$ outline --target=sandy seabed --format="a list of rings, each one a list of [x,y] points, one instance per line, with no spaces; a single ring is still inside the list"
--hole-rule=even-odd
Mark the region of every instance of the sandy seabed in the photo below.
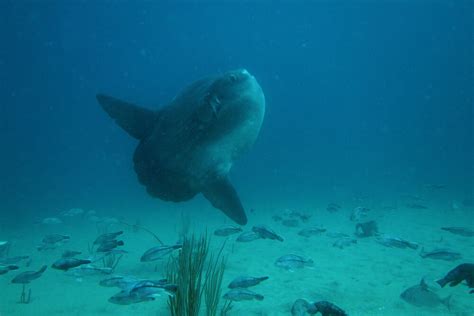
[[[327,203],[318,205],[314,202],[297,206],[293,209],[312,215],[309,221],[296,227],[287,227],[271,219],[273,215],[284,213],[289,204],[256,205],[244,232],[257,224],[267,225],[284,238],[284,242],[262,239],[247,243],[234,242],[238,235],[228,236],[224,251],[227,261],[222,290],[225,294],[227,284],[238,275],[269,276],[269,279],[250,289],[265,296],[263,301],[249,301],[235,302],[230,315],[290,315],[291,304],[300,297],[309,301],[328,300],[341,307],[350,315],[398,315],[449,315],[474,316],[474,296],[465,285],[441,289],[434,281],[459,264],[465,262],[474,262],[474,237],[463,237],[440,230],[441,226],[457,226],[474,227],[473,208],[463,207],[448,210],[446,206],[429,205],[427,210],[409,209],[403,203],[371,202],[370,219],[375,219],[381,232],[416,242],[428,250],[436,248],[449,248],[462,253],[463,258],[453,262],[420,258],[419,250],[390,248],[378,244],[373,237],[359,238],[357,243],[343,249],[331,246],[336,240],[325,233],[307,238],[297,235],[303,227],[322,226],[330,232],[354,233],[355,223],[349,220],[350,211],[361,202],[345,202],[339,212],[329,213],[325,210]],[[118,289],[101,287],[98,282],[107,276],[102,275],[77,278],[51,268],[51,264],[67,249],[81,251],[88,257],[88,246],[98,234],[96,225],[81,217],[63,218],[64,224],[54,225],[26,224],[0,232],[0,240],[10,240],[13,246],[9,256],[30,255],[32,259],[28,269],[21,263],[21,269],[0,276],[0,316],[30,315],[169,315],[165,294],[154,301],[124,306],[109,303],[108,298],[118,292]],[[99,216],[114,216],[132,223],[137,220],[155,233],[168,245],[177,242],[182,214],[188,214],[191,223],[190,229],[197,232],[209,231],[211,237],[211,248],[217,251],[227,238],[212,236],[214,229],[230,222],[209,206],[202,207],[200,212],[186,209],[196,206],[183,204],[178,205],[162,204],[161,210],[124,211],[102,214],[97,210]],[[143,231],[134,232],[123,224],[112,224],[108,231],[123,230],[124,249],[128,251],[118,266],[115,274],[159,279],[165,276],[166,260],[150,263],[140,263],[139,258],[147,249],[157,245],[152,236]],[[452,295],[450,310],[442,304],[433,308],[414,307],[399,298],[404,289],[419,283],[423,277],[441,298]],[[44,263],[49,266],[42,277],[31,282],[32,298],[30,304],[18,304],[21,285],[11,284],[11,279],[19,272],[39,269]],[[274,265],[276,258],[289,253],[311,258],[315,266],[291,271],[282,270]],[[54,250],[40,252],[35,249],[43,237],[51,232],[71,235],[70,242]]]

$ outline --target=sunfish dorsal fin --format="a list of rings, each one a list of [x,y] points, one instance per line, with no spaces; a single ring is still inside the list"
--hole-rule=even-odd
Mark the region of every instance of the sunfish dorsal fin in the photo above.
[[[213,206],[223,211],[226,215],[237,223],[244,226],[247,222],[247,217],[237,193],[227,176],[218,180],[207,185],[205,189],[202,192],[205,198],[210,201]]]
[[[117,124],[125,130],[128,134],[137,139],[142,139],[149,135],[153,127],[156,117],[156,112],[120,100],[103,94],[98,94],[96,97],[99,103],[102,107],[109,115],[109,116],[115,120]]]

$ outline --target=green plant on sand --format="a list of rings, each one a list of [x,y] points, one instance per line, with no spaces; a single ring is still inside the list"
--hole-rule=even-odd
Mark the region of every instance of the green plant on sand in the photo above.
[[[178,289],[174,297],[169,298],[168,304],[172,316],[198,316],[201,306],[202,296],[204,295],[206,307],[206,316],[216,316],[220,299],[222,279],[225,268],[225,260],[222,256],[223,245],[217,255],[209,252],[209,240],[206,233],[198,238],[193,233],[190,237],[185,236],[183,240],[183,246],[178,256],[170,258],[167,269],[167,278],[169,282],[177,285]]]

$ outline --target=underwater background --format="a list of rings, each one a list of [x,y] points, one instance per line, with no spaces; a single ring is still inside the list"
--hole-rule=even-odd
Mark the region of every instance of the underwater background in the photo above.
[[[266,98],[266,114],[260,134],[252,149],[233,165],[230,175],[250,220],[244,231],[258,224],[265,224],[286,238],[283,243],[259,239],[251,244],[238,244],[232,235],[225,245],[229,263],[222,288],[240,273],[271,276],[260,291],[265,300],[236,302],[229,315],[291,315],[291,305],[297,298],[331,301],[351,315],[474,315],[474,301],[466,286],[433,289],[441,297],[452,295],[451,305],[413,306],[400,299],[400,293],[424,278],[433,282],[461,262],[474,262],[474,239],[448,233],[439,228],[446,226],[474,228],[473,39],[473,1],[20,1],[0,1],[0,139],[3,149],[0,158],[0,240],[11,241],[10,255],[31,255],[30,271],[55,261],[64,248],[39,253],[35,248],[45,235],[55,233],[71,235],[69,246],[87,252],[87,243],[97,238],[96,224],[81,218],[61,218],[60,212],[75,208],[94,210],[98,216],[143,224],[168,244],[176,242],[183,217],[188,217],[195,231],[212,230],[232,222],[200,196],[191,201],[175,204],[151,198],[137,181],[131,158],[137,142],[121,130],[98,105],[95,95],[102,92],[155,110],[171,101],[184,87],[203,76],[245,67],[259,81]],[[17,304],[21,287],[9,283],[16,270],[0,276],[0,315],[73,315],[120,314],[167,315],[166,297],[132,306],[116,306],[106,301],[114,292],[97,286],[98,276],[77,281],[51,269],[31,285],[33,301],[28,304]],[[419,243],[428,249],[447,248],[459,251],[463,258],[454,262],[421,258],[415,250],[384,247],[367,238],[342,250],[334,247],[329,236],[302,238],[296,233],[309,223],[290,228],[271,218],[294,209],[311,215],[310,224],[353,235],[355,223],[348,218],[355,207],[367,207],[379,231]],[[118,267],[120,273],[146,275],[156,273],[154,265],[140,264],[138,257],[155,243],[145,232],[133,232],[117,223],[110,230],[124,230],[126,255]],[[273,263],[279,256],[295,252],[312,258],[315,267],[292,272],[280,271]],[[44,218],[60,218],[62,224],[46,225]],[[326,211],[330,202],[341,206],[337,212]],[[217,249],[223,240],[213,236]]]

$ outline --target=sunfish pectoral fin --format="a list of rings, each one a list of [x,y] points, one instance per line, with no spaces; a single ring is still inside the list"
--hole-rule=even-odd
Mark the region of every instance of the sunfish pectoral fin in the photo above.
[[[237,193],[227,176],[207,185],[202,192],[206,199],[208,199],[214,207],[222,211],[230,218],[237,223],[244,226],[247,222],[247,217]]]
[[[117,123],[121,127],[129,134],[136,139],[142,139],[148,135],[151,131],[156,118],[156,112],[120,100],[112,97],[101,94],[98,94],[96,97],[99,103],[102,107]]]

